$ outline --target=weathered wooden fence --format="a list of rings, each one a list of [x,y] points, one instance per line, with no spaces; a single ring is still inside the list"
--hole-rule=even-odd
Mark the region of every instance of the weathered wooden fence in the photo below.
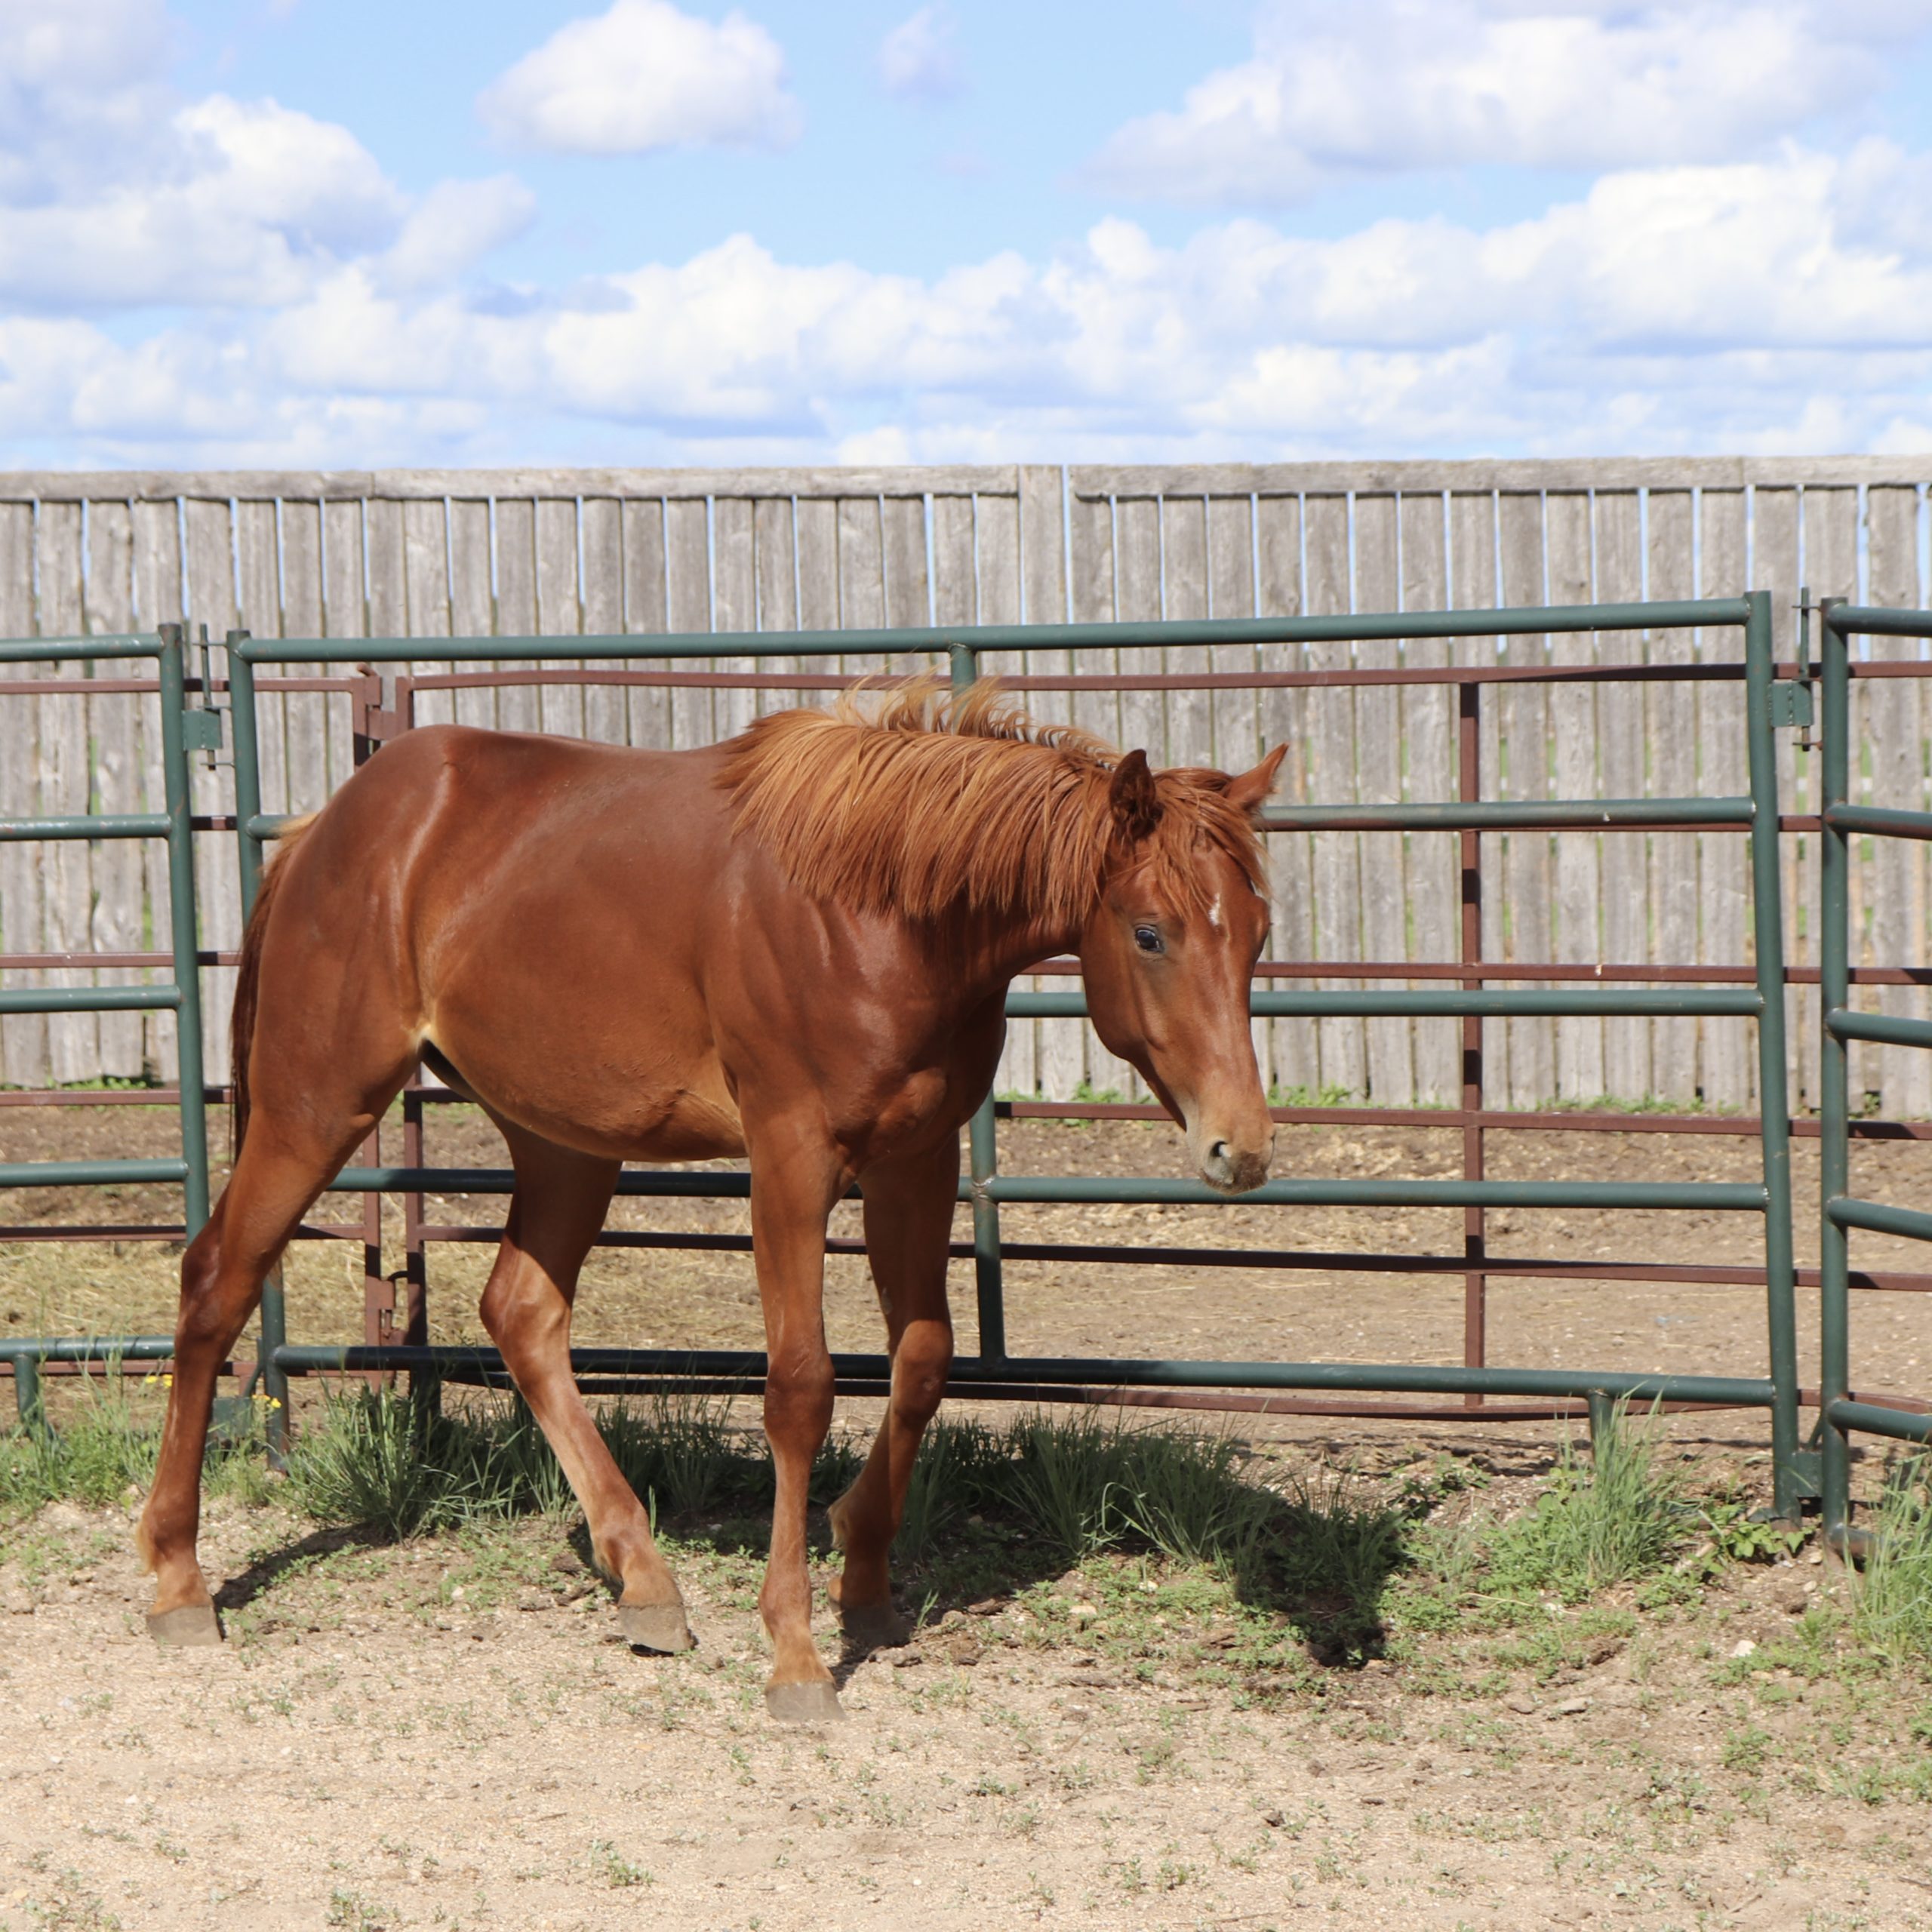
[[[604,634],[1344,612],[1774,592],[1781,657],[1795,653],[1798,591],[1924,605],[1926,457],[885,469],[0,475],[0,636],[112,631],[175,620],[271,635]],[[1748,881],[1742,841],[1720,834],[1486,835],[1485,954],[1522,961],[1737,963],[1748,957]],[[1284,797],[1321,802],[1453,798],[1457,782],[1451,693],[1439,687],[1043,694],[1036,706],[1175,763],[1251,763],[1266,743],[1289,742]],[[1664,684],[1496,693],[1484,713],[1481,784],[1490,797],[1626,796],[1743,790],[1742,688]],[[1348,962],[1454,955],[1455,837],[1352,832],[1275,838],[1275,958]],[[1522,1106],[1607,1095],[1748,1108],[1755,1088],[1745,1029],[1711,1020],[1529,1018],[1488,1023],[1486,1049],[1495,1103]],[[0,814],[155,809],[152,700],[109,690],[0,702]],[[0,846],[0,949],[10,955],[139,949],[155,929],[154,865],[131,845]],[[742,691],[520,687],[425,694],[418,714],[672,747],[711,741],[782,698]],[[1454,1021],[1279,1020],[1257,1030],[1275,1084],[1402,1103],[1455,1097]],[[133,1014],[10,1018],[0,1026],[0,1081],[32,1088],[174,1072],[168,1017]],[[347,700],[301,693],[275,699],[263,756],[270,809],[318,806],[351,768]],[[1085,653],[1074,669],[1136,673],[1432,663],[1503,648],[1477,641]],[[1926,852],[1892,841],[1857,867],[1854,918],[1869,958],[1917,960],[1927,939]],[[1915,680],[1860,683],[1863,778],[1893,804],[1924,801],[1927,726]],[[1134,1084],[1078,1022],[1017,1026],[1001,1083],[1059,1097]],[[1511,662],[1663,661],[1676,654],[1737,655],[1735,638],[1608,634],[1508,641]],[[1932,1064],[1903,1050],[1862,1046],[1852,1079],[1891,1114],[1932,1114]],[[232,946],[239,895],[231,840],[205,834],[201,864],[205,943]],[[1814,855],[1788,840],[1789,958],[1815,965]],[[229,974],[208,969],[210,1075],[219,1075]],[[1811,754],[1786,735],[1786,810],[1807,808]],[[1815,1099],[1817,1029],[1793,1024],[1795,1094]],[[1920,1012],[1918,989],[1884,987],[1866,995],[1886,1011]],[[203,771],[201,810],[226,809],[228,773]]]

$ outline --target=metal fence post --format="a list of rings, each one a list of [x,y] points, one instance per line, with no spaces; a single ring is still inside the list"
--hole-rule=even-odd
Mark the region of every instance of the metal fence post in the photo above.
[[[1849,1005],[1849,852],[1847,832],[1832,822],[1832,808],[1847,803],[1849,780],[1849,658],[1847,639],[1832,620],[1838,598],[1825,598],[1820,605],[1822,703],[1820,1008],[1820,1194],[1824,1204],[1849,1193],[1848,1046],[1823,1018]],[[1826,1539],[1842,1540],[1850,1523],[1850,1438],[1832,1418],[1832,1405],[1848,1395],[1849,1364],[1848,1232],[1826,1212],[1820,1211],[1820,1384],[1823,1514]]]
[[[173,623],[162,626],[158,660],[168,864],[171,952],[180,999],[176,1010],[180,1090],[179,1109],[183,1158],[188,1170],[184,1182],[184,1219],[188,1239],[192,1240],[209,1218],[210,1190],[191,792],[184,728],[186,695],[183,626]]]
[[[1774,1513],[1780,1520],[1796,1521],[1800,1509],[1798,1407],[1790,1156],[1780,871],[1780,820],[1772,706],[1774,667],[1770,593],[1749,593],[1746,630],[1748,755],[1753,814],[1750,833],[1755,965],[1761,1009],[1758,1020],[1762,1161],[1764,1185],[1767,1337],[1771,1381]]]
[[[51,1439],[51,1433],[46,1417],[40,1361],[38,1356],[26,1349],[12,1355],[17,1408],[20,1429],[31,1438],[44,1444]]]
[[[264,860],[265,840],[254,824],[261,814],[259,739],[253,666],[247,654],[249,632],[231,630],[226,639],[233,733],[233,764],[236,806],[236,835],[241,904],[245,928],[254,914]],[[268,1404],[265,1432],[270,1467],[285,1467],[288,1442],[289,1378],[275,1361],[276,1352],[287,1342],[285,1294],[281,1264],[279,1260],[264,1278],[260,1306],[260,1384]]]
[[[1002,1364],[1007,1358],[998,1208],[986,1188],[997,1172],[995,1098],[990,1091],[968,1124],[969,1169],[972,1186],[973,1238],[980,1358],[983,1362]],[[952,688],[955,694],[968,690],[978,678],[977,653],[971,646],[953,642],[948,646]]]

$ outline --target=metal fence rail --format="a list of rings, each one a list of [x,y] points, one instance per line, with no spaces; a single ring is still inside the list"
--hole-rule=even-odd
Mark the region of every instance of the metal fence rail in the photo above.
[[[165,808],[159,814],[100,814],[0,819],[0,843],[161,838],[167,852],[171,978],[168,983],[137,986],[31,986],[0,989],[0,1014],[171,1010],[183,1048],[192,1044],[189,1066],[200,1064],[202,1027],[187,740],[190,730],[181,628],[176,625],[156,634],[0,642],[0,663],[72,663],[105,660],[152,659],[156,665],[162,713]],[[162,1181],[183,1185],[187,1233],[197,1232],[210,1211],[210,1185],[204,1096],[198,1085],[189,1081],[180,1095],[181,1158],[68,1162],[0,1161],[0,1187]],[[0,701],[37,696],[53,680],[21,678],[0,681]],[[8,1343],[19,1381],[24,1343]]]
[[[1465,909],[1463,983],[1455,991],[1256,993],[1257,1016],[1460,1017],[1464,1029],[1465,1113],[1481,1110],[1481,1020],[1500,1016],[1677,1014],[1755,1019],[1759,1032],[1763,1180],[1758,1185],[1503,1183],[1482,1174],[1482,1125],[1464,1125],[1465,1174],[1460,1180],[1273,1183],[1246,1198],[1255,1204],[1422,1204],[1463,1208],[1466,1218],[1466,1361],[1457,1366],[1103,1361],[1016,1355],[1007,1346],[1000,1212],[1002,1204],[1090,1201],[1208,1203],[1220,1198],[1193,1182],[1004,1177],[997,1169],[997,1108],[990,1098],[971,1122],[961,1201],[971,1205],[980,1352],[955,1365],[959,1386],[1083,1383],[1252,1389],[1365,1389],[1461,1396],[1474,1405],[1492,1394],[1572,1400],[1634,1392],[1657,1400],[1737,1403],[1770,1410],[1778,1508],[1792,1513],[1807,1484],[1799,1464],[1781,932],[1770,601],[1764,594],[1739,599],[1184,623],[985,626],[972,631],[917,626],[866,633],[866,648],[884,663],[948,663],[955,688],[974,681],[981,652],[1068,653],[1086,648],[1458,638],[1734,626],[1743,632],[1743,665],[1674,667],[1674,674],[1744,680],[1750,792],[1746,798],[1497,804],[1479,798],[1475,721],[1486,685],[1550,678],[1538,667],[1417,667],[1395,677],[1457,687],[1462,716],[1462,797],[1456,802],[1271,814],[1270,832],[1301,833],[1358,821],[1389,830],[1460,831],[1465,872],[1475,872],[1475,839],[1484,828],[1730,826],[1749,837],[1757,909],[1752,986],[1656,992],[1602,985],[1492,992],[1481,987],[1480,932]],[[1504,1204],[1737,1210],[1764,1216],[1768,1377],[1761,1379],[1496,1369],[1483,1357],[1484,1211]],[[789,633],[780,651],[769,633],[465,638],[228,639],[235,723],[235,797],[245,912],[252,903],[264,845],[278,825],[263,811],[254,681],[258,666],[516,662],[516,678],[623,676],[623,664],[725,660],[749,660],[850,651],[850,632]],[[303,1349],[288,1343],[278,1286],[264,1299],[263,1357],[275,1395],[288,1374],[386,1367],[467,1374],[500,1374],[490,1351],[425,1349],[422,1281],[413,1280],[405,1349]],[[505,1171],[432,1169],[417,1161],[345,1170],[336,1190],[402,1192],[409,1228],[423,1241],[423,1192],[503,1192],[512,1183]],[[585,1356],[586,1372],[619,1375],[686,1372],[750,1379],[762,1370],[758,1355],[628,1351]],[[745,1175],[701,1172],[626,1175],[623,1192],[733,1198],[749,1188]],[[1083,1015],[1081,996],[1015,991],[1008,1008],[1015,1017]],[[883,1358],[852,1358],[841,1372],[866,1382],[884,1374]],[[1619,667],[1575,666],[1556,675],[1582,682],[1616,678]],[[398,679],[397,706],[410,703],[406,680]]]
[[[1850,1380],[1850,1231],[1857,1229],[1932,1242],[1932,1214],[1865,1200],[1850,1194],[1850,1117],[1847,1043],[1856,1039],[1918,1048],[1932,1047],[1932,1024],[1908,1018],[1850,1011],[1850,843],[1857,837],[1932,839],[1932,813],[1848,804],[1851,761],[1850,683],[1862,666],[1853,662],[1849,640],[1859,635],[1932,638],[1932,611],[1875,610],[1827,598],[1820,610],[1820,667],[1823,700],[1821,1027],[1820,1392],[1823,1514],[1827,1535],[1843,1544],[1851,1534],[1850,1490],[1850,1435],[1859,1431],[1919,1444],[1932,1438],[1932,1417],[1852,1399]]]
[[[1774,663],[1770,596],[1736,598],[1217,621],[678,635],[265,639],[231,632],[226,654],[234,724],[234,813],[242,911],[251,909],[265,847],[279,822],[263,812],[257,697],[284,680],[257,679],[258,667],[518,662],[494,675],[507,681],[637,678],[805,683],[755,669],[755,661],[853,651],[919,669],[946,664],[956,687],[973,681],[983,650],[1018,655],[1154,646],[1521,637],[1617,630],[1741,632],[1742,662],[1667,665],[1464,663],[1236,675],[1238,684],[1436,683],[1451,690],[1458,795],[1454,801],[1281,808],[1266,819],[1275,838],[1352,829],[1456,834],[1461,940],[1454,961],[1392,963],[1383,977],[1450,977],[1453,990],[1256,992],[1257,1017],[1451,1017],[1460,1020],[1461,1106],[1447,1115],[1376,1109],[1374,1116],[1443,1126],[1461,1135],[1463,1175],[1451,1180],[1276,1181],[1243,1198],[1253,1204],[1423,1205],[1461,1208],[1465,1234],[1460,1255],[1361,1257],[1361,1264],[1463,1275],[1465,1360],[1444,1365],[1094,1360],[1014,1354],[1007,1346],[1003,1266],[1009,1257],[1132,1263],[1147,1251],[1129,1247],[1002,1241],[1002,1206],[1055,1201],[1220,1202],[1198,1183],[1001,1175],[997,1122],[1023,1110],[989,1100],[970,1124],[968,1203],[979,1322],[979,1353],[954,1365],[959,1388],[1046,1392],[1066,1383],[1155,1389],[1370,1391],[1460,1397],[1472,1419],[1495,1397],[1540,1401],[1545,1415],[1614,1397],[1759,1407],[1770,1411],[1777,1508],[1790,1516],[1817,1482],[1798,1441],[1785,1000],[1784,962],[1776,727],[1799,720],[1793,684],[1806,667]],[[1497,1112],[1484,1104],[1483,1020],[1546,1016],[1706,1017],[1755,1021],[1761,1112],[1756,1121],[1687,1121],[1687,1131],[1752,1131],[1762,1145],[1762,1178],[1752,1184],[1494,1181],[1484,1174],[1485,1134],[1506,1126],[1570,1124],[1599,1131],[1619,1122]],[[1753,955],[1749,966],[1617,965],[1604,972],[1484,959],[1479,838],[1502,828],[1578,832],[1737,831],[1747,841],[1752,886]],[[1611,682],[1660,677],[1743,685],[1747,792],[1737,797],[1487,801],[1481,797],[1482,698],[1497,685]],[[1761,1284],[1765,1293],[1767,1375],[1755,1377],[1496,1367],[1485,1359],[1484,1297],[1489,1275],[1570,1272]],[[411,1263],[401,1345],[321,1347],[291,1343],[278,1278],[263,1299],[261,1364],[269,1394],[285,1395],[289,1374],[386,1369],[466,1379],[501,1378],[494,1350],[426,1349],[426,1244],[494,1238],[494,1230],[429,1225],[423,1194],[506,1191],[506,1171],[434,1168],[421,1158],[423,1106],[437,1097],[420,1090],[405,1094],[404,1162],[384,1164],[374,1139],[335,1191],[401,1193]],[[1483,1217],[1497,1205],[1721,1210],[1764,1217],[1762,1270],[1599,1263],[1561,1269],[1488,1259]],[[734,1383],[762,1375],[757,1353],[587,1350],[578,1364],[595,1379],[696,1374]],[[746,1191],[747,1176],[714,1171],[627,1173],[622,1193],[732,1198]],[[380,694],[384,732],[406,728],[414,688],[452,688],[460,676],[405,669]],[[1060,1020],[1084,1014],[1079,994],[1013,992],[1008,1012]],[[1273,977],[1375,977],[1374,961],[1272,962]],[[186,1215],[192,1229],[205,1214],[206,1159],[198,1088],[183,1083],[184,1158],[192,1110],[203,1195]],[[380,1265],[380,1225],[367,1204],[361,1225],[310,1227],[309,1238],[362,1239]],[[1151,686],[1171,678],[1024,674],[1017,685]],[[731,1246],[743,1238],[617,1232],[611,1245]],[[187,927],[175,930],[177,983],[193,987],[192,878],[186,872]],[[1229,1252],[1199,1257],[1203,1265],[1308,1265],[1315,1257]],[[884,1374],[883,1357],[839,1358],[846,1381],[869,1385]],[[174,652],[176,694],[162,708],[180,739],[179,635],[155,648]],[[0,663],[58,656],[38,641],[0,647]],[[1364,1118],[1362,1110],[1288,1108],[1277,1118]],[[711,672],[612,667],[736,660]],[[1489,989],[1486,980],[1517,977],[1557,981],[1543,989]],[[82,650],[100,657],[131,655],[120,641],[91,640]],[[185,784],[170,820],[171,839],[189,830]],[[1841,1377],[1832,1391],[1845,1426],[1854,1407]],[[1444,1410],[1392,1404],[1377,1413],[1443,1415]],[[100,1164],[77,1164],[67,1179],[92,1178]],[[1153,1110],[1119,1106],[1084,1109],[1136,1115]]]

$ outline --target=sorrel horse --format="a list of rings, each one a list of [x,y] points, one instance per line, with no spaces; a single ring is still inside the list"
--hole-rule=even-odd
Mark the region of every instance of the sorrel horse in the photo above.
[[[486,1110],[508,1141],[517,1184],[480,1314],[583,1505],[598,1564],[620,1588],[619,1626],[635,1647],[672,1653],[691,1641],[678,1589],[577,1388],[568,1357],[573,1294],[623,1163],[749,1155],[755,1259],[768,1343],[764,1417],[776,1471],[774,1528],[760,1607],[775,1655],[767,1700],[774,1715],[808,1722],[838,1715],[838,1697],[811,1633],[806,1485],[834,1404],[821,1303],[828,1214],[855,1180],[893,1364],[888,1409],[862,1472],[830,1512],[845,1564],[831,1593],[850,1642],[903,1641],[887,1573],[916,1448],[944,1388],[953,1349],[945,1287],[963,1125],[988,1092],[1001,1048],[1008,983],[1042,957],[1078,951],[1094,1027],[1183,1126],[1193,1163],[1216,1189],[1238,1193],[1266,1177],[1274,1136],[1251,1043],[1247,991],[1267,924],[1255,816],[1275,781],[1279,749],[1247,774],[1150,770],[1145,754],[1030,721],[989,685],[950,700],[929,681],[862,706],[773,714],[717,747],[666,753],[451,727],[421,728],[390,744],[287,839],[266,873],[242,954],[233,1029],[238,1152],[229,1184],[183,1259],[174,1378],[157,1470],[138,1538],[158,1584],[149,1629],[164,1643],[218,1642],[220,1626],[196,1556],[202,1463],[215,1377],[300,1219],[423,1061]]]

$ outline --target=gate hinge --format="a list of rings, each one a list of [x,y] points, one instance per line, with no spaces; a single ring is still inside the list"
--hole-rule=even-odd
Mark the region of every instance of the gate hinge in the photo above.
[[[1814,715],[1812,685],[1807,681],[1781,680],[1772,683],[1770,688],[1770,723],[1774,728],[1808,728],[1813,724]]]

